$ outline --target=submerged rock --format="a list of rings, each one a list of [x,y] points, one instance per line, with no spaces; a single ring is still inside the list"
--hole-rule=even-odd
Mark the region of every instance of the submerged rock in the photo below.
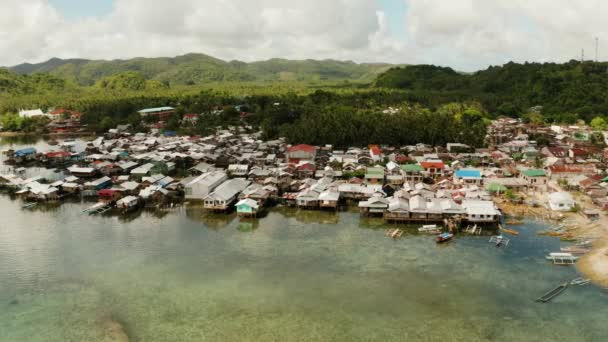
[[[11,305],[15,305],[19,304],[19,301],[16,299],[14,299],[8,303]]]
[[[119,322],[115,320],[111,319],[107,319],[104,323],[105,323],[107,334],[111,341],[118,342],[129,342],[129,338],[125,330],[123,325]]]

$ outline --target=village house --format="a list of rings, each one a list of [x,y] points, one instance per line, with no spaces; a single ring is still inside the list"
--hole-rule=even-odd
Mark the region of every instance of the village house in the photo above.
[[[195,178],[189,180],[184,186],[185,198],[189,200],[203,200],[217,187],[229,178],[226,173],[219,171],[213,171],[201,175]]]
[[[483,179],[480,170],[472,169],[460,169],[456,170],[453,177],[455,184],[468,185],[477,185],[481,186],[483,183]]]
[[[297,164],[301,161],[314,161],[317,153],[317,147],[309,145],[303,144],[298,145],[294,146],[288,148],[285,156],[288,163],[293,163]]]
[[[233,164],[228,166],[228,175],[232,177],[246,177],[248,174],[249,169],[249,165],[243,164]]]
[[[318,197],[319,206],[322,208],[330,208],[336,210],[338,209],[338,205],[340,200],[340,192],[339,192],[334,188],[330,188],[320,193]]]
[[[574,208],[576,204],[571,194],[567,192],[557,192],[549,194],[548,198],[549,204],[550,209],[554,211],[569,211]]]
[[[424,181],[423,180],[423,174],[422,174],[425,170],[421,165],[417,164],[404,164],[406,165],[401,165],[401,169],[404,175],[404,182],[413,184]]]
[[[542,189],[546,190],[546,186],[548,181],[547,175],[545,171],[540,169],[525,169],[520,174],[520,178],[526,182],[527,186],[531,188]]]
[[[239,193],[245,189],[250,183],[250,182],[241,178],[235,178],[226,181],[220,185],[211,193],[204,198],[204,209],[227,211],[230,207],[238,198]]]
[[[155,117],[157,121],[158,120],[167,121],[174,113],[175,115],[175,108],[166,106],[167,107],[161,107],[145,109],[138,111],[138,112],[142,118],[151,117]]]
[[[384,215],[384,212],[388,209],[389,203],[388,199],[379,195],[375,195],[365,201],[361,201],[358,206],[360,210],[361,215],[366,216],[371,216]]]
[[[18,115],[22,118],[29,118],[45,116],[44,112],[40,109],[34,109],[30,110],[19,110]]]
[[[445,172],[445,164],[440,160],[426,160],[428,161],[420,162],[420,164],[423,168],[426,175],[431,178],[435,178],[444,176]]]
[[[495,223],[499,221],[501,216],[500,212],[492,201],[479,200],[475,199],[467,199],[462,201],[462,207],[464,208],[466,220],[471,223],[479,224],[488,223]]]
[[[245,198],[236,203],[235,208],[236,206],[237,215],[241,217],[256,217],[260,209],[260,204],[256,200],[249,198]]]
[[[385,176],[385,171],[383,167],[367,167],[365,175],[365,179],[366,183],[371,184],[384,184]]]

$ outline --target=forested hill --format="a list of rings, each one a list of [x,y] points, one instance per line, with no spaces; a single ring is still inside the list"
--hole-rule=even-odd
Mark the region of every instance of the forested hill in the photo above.
[[[420,65],[401,68],[393,68],[379,76],[374,83],[375,87],[408,90],[422,98],[433,98],[433,102],[466,101],[473,100],[481,102],[488,111],[498,114],[517,116],[526,113],[529,108],[538,105],[543,106],[543,113],[547,115],[562,115],[578,114],[579,118],[587,119],[599,114],[604,115],[608,114],[608,63],[570,61],[564,64],[546,63],[528,63],[524,64],[510,63],[500,66],[496,66],[470,74],[459,73],[449,68],[427,65]]]
[[[82,86],[92,85],[103,78],[127,72],[136,72],[140,74],[147,80],[158,81],[167,85],[197,85],[211,82],[252,81],[299,81],[303,82],[326,81],[347,81],[371,82],[380,74],[395,65],[387,64],[359,64],[348,61],[322,60],[295,60],[277,59],[248,63],[237,61],[228,62],[202,54],[189,54],[172,58],[137,58],[126,60],[114,60],[110,61],[77,59],[68,59],[64,60],[55,58],[41,64],[23,64],[8,68],[11,72],[22,74],[47,73]]]

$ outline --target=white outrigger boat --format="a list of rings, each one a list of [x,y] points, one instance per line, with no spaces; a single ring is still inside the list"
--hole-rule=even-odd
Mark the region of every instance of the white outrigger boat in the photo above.
[[[418,229],[418,232],[423,233],[435,234],[439,234],[441,233],[441,229],[438,228],[437,225],[423,225],[422,227]]]
[[[491,243],[495,244],[497,248],[498,247],[508,247],[508,245],[510,241],[509,239],[501,235],[496,235],[498,236],[492,236],[489,241]]]
[[[577,285],[581,286],[590,283],[590,281],[592,280],[580,277],[573,279],[570,283],[570,285]]]
[[[560,265],[571,265],[575,263],[578,258],[578,257],[570,253],[551,253],[545,258],[553,262],[553,264]]]

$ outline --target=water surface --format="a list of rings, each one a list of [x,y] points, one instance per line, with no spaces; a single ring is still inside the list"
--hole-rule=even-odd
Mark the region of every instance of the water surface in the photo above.
[[[144,212],[125,218],[108,216],[94,217],[81,213],[89,204],[76,200],[57,206],[40,206],[28,211],[21,209],[21,201],[1,194],[0,207],[0,341],[110,341],[109,322],[119,322],[132,341],[550,341],[608,341],[608,297],[604,291],[591,286],[570,288],[549,304],[538,304],[532,300],[561,282],[577,277],[575,268],[548,265],[543,255],[559,249],[559,239],[537,236],[535,231],[546,228],[532,221],[519,228],[521,235],[513,238],[509,249],[497,249],[483,237],[460,237],[447,244],[437,246],[431,237],[410,234],[397,241],[384,236],[386,226],[380,220],[360,218],[356,212],[326,213],[277,208],[260,220],[241,220],[232,215],[208,215],[195,207],[160,213]]]

